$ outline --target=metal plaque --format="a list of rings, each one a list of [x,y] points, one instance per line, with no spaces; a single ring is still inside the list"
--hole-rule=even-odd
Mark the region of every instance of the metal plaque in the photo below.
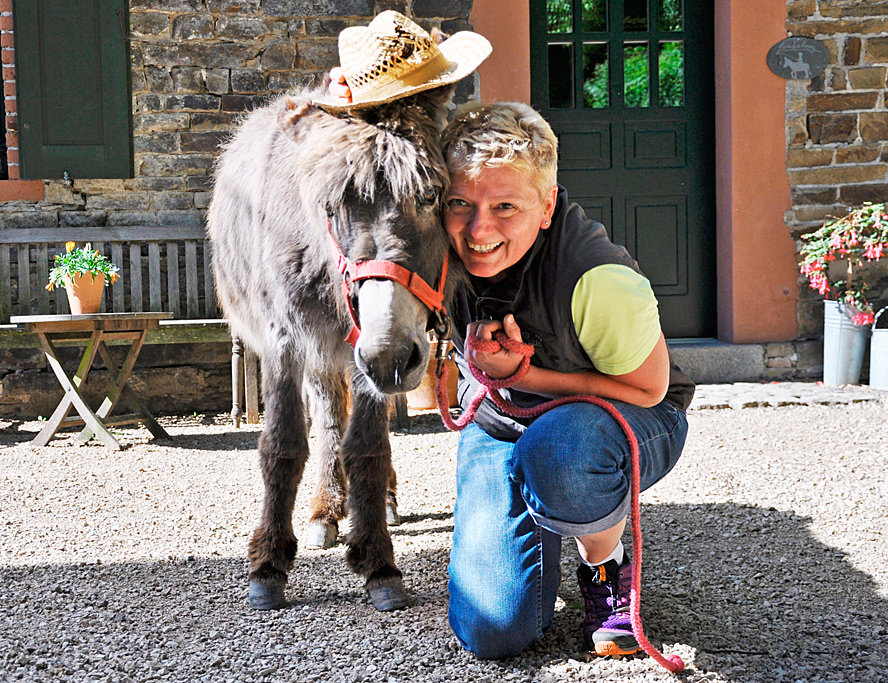
[[[821,74],[829,63],[829,54],[825,46],[817,40],[803,37],[790,37],[779,42],[770,49],[767,55],[767,64],[771,71],[780,77],[791,80],[806,80],[811,79]]]

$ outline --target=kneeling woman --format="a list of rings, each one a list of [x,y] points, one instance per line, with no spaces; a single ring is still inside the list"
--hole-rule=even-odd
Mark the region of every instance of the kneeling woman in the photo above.
[[[503,395],[513,403],[526,408],[560,396],[591,395],[612,401],[636,434],[640,447],[641,488],[648,488],[670,471],[681,454],[687,431],[685,411],[693,395],[694,385],[671,364],[651,286],[624,248],[610,243],[603,226],[587,218],[556,184],[557,141],[549,125],[531,108],[519,103],[468,104],[444,132],[443,145],[452,183],[445,197],[443,220],[452,244],[471,275],[471,287],[461,292],[453,310],[461,400],[464,410],[479,386],[467,368],[469,362],[495,379],[515,373],[523,356],[504,349],[490,354],[466,347],[468,336],[489,341],[500,328],[512,339],[531,343],[536,348],[528,374]],[[585,600],[584,638],[588,648],[603,656],[638,652],[628,613],[631,566],[621,541],[630,501],[630,449],[622,429],[603,408],[585,403],[566,404],[535,419],[516,419],[500,411],[488,397],[461,436],[458,453],[455,528],[450,564],[450,625],[465,647],[483,658],[501,658],[515,655],[550,628],[560,579],[561,536],[575,536],[581,562],[576,576]]]

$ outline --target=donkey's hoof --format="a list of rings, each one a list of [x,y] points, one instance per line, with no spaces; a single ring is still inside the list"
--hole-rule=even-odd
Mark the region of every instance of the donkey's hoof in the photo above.
[[[307,528],[304,546],[309,549],[330,549],[335,543],[338,536],[338,528],[336,524],[331,523],[318,520],[314,520],[309,523]]]
[[[249,601],[252,608],[259,610],[275,610],[289,606],[284,596],[284,589],[286,585],[286,579],[268,579],[264,580],[252,579],[249,585]]]
[[[397,504],[389,502],[386,508],[386,522],[388,526],[395,526],[400,525],[402,521],[398,513]]]
[[[373,587],[365,586],[368,597],[376,609],[380,611],[391,611],[406,608],[409,603],[409,596],[405,589],[401,578],[393,577],[374,584]]]

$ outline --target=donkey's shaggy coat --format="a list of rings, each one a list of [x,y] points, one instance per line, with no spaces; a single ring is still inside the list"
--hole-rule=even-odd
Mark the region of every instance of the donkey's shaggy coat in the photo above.
[[[379,609],[394,609],[408,604],[385,521],[387,492],[395,485],[388,434],[389,395],[416,387],[427,365],[430,310],[404,288],[388,280],[363,280],[351,289],[362,333],[354,350],[343,341],[352,325],[340,288],[342,282],[331,240],[352,263],[374,259],[394,262],[418,274],[433,287],[437,287],[449,245],[439,220],[440,198],[449,180],[437,140],[451,88],[441,88],[350,115],[332,115],[310,103],[319,92],[292,93],[249,115],[220,158],[208,221],[218,295],[233,332],[262,357],[262,385],[266,424],[258,445],[265,491],[261,522],[250,543],[250,597],[254,607],[265,609],[285,606],[284,587],[298,547],[291,524],[295,495],[308,454],[307,425],[302,398],[302,379],[306,376],[323,463],[312,503],[312,521],[334,527],[347,509],[352,517],[346,559],[353,570],[363,575],[372,600]],[[444,299],[449,300],[459,278],[452,263]],[[348,419],[346,377],[350,376],[354,406]]]

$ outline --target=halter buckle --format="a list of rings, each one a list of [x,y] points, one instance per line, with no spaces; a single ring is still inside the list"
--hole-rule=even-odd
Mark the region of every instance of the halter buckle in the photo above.
[[[443,373],[444,363],[447,357],[449,349],[449,344],[452,334],[453,328],[453,324],[452,320],[446,312],[439,310],[435,310],[435,314],[437,318],[437,322],[433,328],[437,338],[437,342],[435,354],[437,361],[435,374],[439,378]]]

